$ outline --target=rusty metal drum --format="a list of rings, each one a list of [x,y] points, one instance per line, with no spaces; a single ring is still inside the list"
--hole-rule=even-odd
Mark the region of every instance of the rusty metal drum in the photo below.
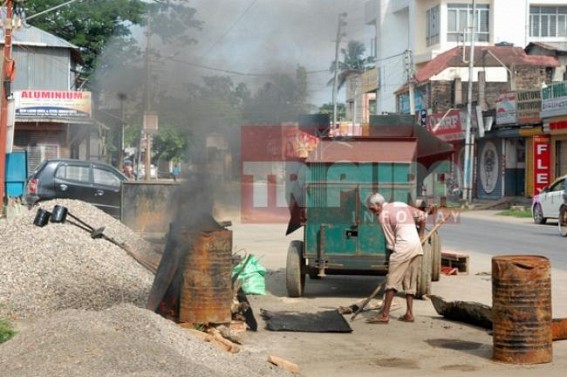
[[[493,335],[493,358],[497,361],[514,364],[536,364],[552,362],[552,334],[551,281],[550,262],[546,257],[534,255],[506,255],[492,258],[492,293],[493,303],[492,307]]]
[[[210,232],[201,232],[197,235],[187,231],[185,236],[190,238],[191,249],[186,256],[183,277],[183,284],[180,297],[179,321],[193,324],[226,323],[231,322],[231,307],[233,298],[231,277],[232,265],[232,231],[224,229]]]

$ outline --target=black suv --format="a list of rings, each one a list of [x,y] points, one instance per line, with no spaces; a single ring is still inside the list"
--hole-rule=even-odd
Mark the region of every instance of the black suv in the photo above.
[[[81,200],[90,203],[114,217],[120,219],[121,209],[121,193],[122,181],[129,179],[118,170],[112,166],[102,162],[71,159],[50,159],[41,163],[27,181],[24,199],[27,204],[31,205],[37,201],[61,198]]]

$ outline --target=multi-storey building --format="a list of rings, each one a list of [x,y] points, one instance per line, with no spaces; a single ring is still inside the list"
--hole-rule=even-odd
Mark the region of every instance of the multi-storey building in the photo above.
[[[565,97],[556,94],[559,83],[567,79],[567,0],[368,0],[366,4],[366,24],[374,27],[375,35],[370,51],[376,51],[375,85],[367,88],[374,103],[365,103],[364,97],[347,98],[347,102],[374,109],[374,113],[415,113],[429,130],[454,145],[455,154],[448,172],[452,181],[474,192],[473,197],[492,199],[519,195],[532,196],[554,177],[567,172],[567,109],[556,109]],[[548,164],[544,173],[537,169],[535,146],[545,143]],[[448,177],[444,174],[430,174],[428,194],[446,183],[436,181],[439,176]],[[533,108],[553,107],[554,111],[533,112]],[[470,143],[466,142],[466,133],[471,134]],[[364,114],[362,109],[356,113]]]
[[[366,23],[375,27],[376,34],[373,49],[376,53],[378,76],[376,113],[399,111],[394,92],[411,78],[413,73],[425,64],[440,54],[455,47],[470,44],[473,2],[475,9],[475,42],[477,46],[503,44],[511,44],[518,47],[525,47],[531,42],[567,42],[567,2],[563,0],[377,0],[369,0],[366,4]],[[556,74],[561,75],[566,71],[565,66],[556,70]]]

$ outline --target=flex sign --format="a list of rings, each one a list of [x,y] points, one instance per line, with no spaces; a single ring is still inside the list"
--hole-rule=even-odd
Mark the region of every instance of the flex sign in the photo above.
[[[548,136],[535,136],[533,139],[534,163],[533,176],[534,188],[534,192],[537,193],[541,192],[545,186],[549,185],[550,181],[550,140]]]
[[[544,118],[565,115],[567,114],[567,82],[558,82],[549,85],[541,90],[542,99],[541,106],[541,117]]]

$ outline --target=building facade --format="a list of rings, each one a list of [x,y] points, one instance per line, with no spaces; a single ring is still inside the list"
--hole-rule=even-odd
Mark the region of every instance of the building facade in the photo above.
[[[440,54],[455,47],[470,44],[471,27],[473,0],[369,0],[366,4],[366,24],[374,26],[376,32],[375,45],[379,81],[377,92],[377,113],[401,111],[392,93],[409,80],[415,71]],[[475,45],[486,46],[500,44],[510,44],[524,48],[531,42],[567,42],[567,3],[563,0],[475,0]],[[413,58],[409,62],[405,55],[408,50]],[[558,75],[565,71],[565,67],[558,70]]]
[[[49,158],[78,158],[102,160],[105,154],[103,141],[106,127],[95,121],[92,115],[92,102],[91,93],[79,90],[77,83],[77,67],[81,62],[79,49],[68,42],[32,26],[15,29],[12,33],[12,58],[15,63],[15,75],[9,91],[9,109],[14,118],[14,125],[9,134],[10,149],[26,150],[29,173],[42,161]]]

